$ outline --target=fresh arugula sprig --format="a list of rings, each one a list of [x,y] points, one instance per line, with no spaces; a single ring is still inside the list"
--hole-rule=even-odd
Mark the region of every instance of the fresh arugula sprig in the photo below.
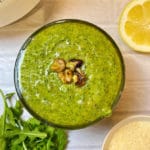
[[[48,126],[48,125],[42,123],[34,118],[31,118],[26,121],[21,118],[23,112],[23,108],[21,103],[19,102],[21,101],[16,101],[16,103],[14,107],[13,106],[9,107],[8,105],[8,101],[11,101],[12,97],[13,97],[14,93],[4,94],[0,89],[0,94],[2,98],[4,105],[4,109],[3,113],[0,117],[0,150],[64,150],[66,146],[67,142],[67,136],[64,130]]]

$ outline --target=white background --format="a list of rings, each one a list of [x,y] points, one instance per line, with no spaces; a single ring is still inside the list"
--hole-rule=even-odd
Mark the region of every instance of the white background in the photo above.
[[[67,18],[73,18],[85,20],[89,21],[97,25],[109,33],[116,42],[120,49],[123,55],[125,61],[126,71],[126,83],[125,88],[119,103],[113,113],[111,117],[101,121],[94,125],[84,129],[79,130],[69,131],[69,142],[67,150],[100,150],[105,136],[112,126],[114,125],[125,117],[137,114],[146,114],[150,115],[150,55],[148,54],[137,53],[131,50],[127,45],[123,43],[118,34],[118,22],[119,16],[122,10],[126,3],[131,0],[42,0],[40,4],[31,12],[26,16],[17,22],[15,23],[0,29],[0,88],[7,92],[11,92],[15,91],[13,77],[13,72],[15,60],[18,52],[21,46],[27,37],[34,31],[43,25],[49,22],[60,19]],[[0,109],[2,109],[2,104],[0,101]]]

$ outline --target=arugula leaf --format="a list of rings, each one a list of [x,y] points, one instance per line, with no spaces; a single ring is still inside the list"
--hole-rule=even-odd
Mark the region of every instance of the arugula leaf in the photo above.
[[[5,150],[6,148],[6,142],[4,138],[0,138],[0,142],[1,146],[0,145],[0,150]]]
[[[5,95],[6,100],[7,99],[11,99],[14,95],[16,93],[9,93]]]
[[[59,146],[58,150],[63,150],[64,149],[64,145],[67,143],[67,139],[66,134],[65,135],[63,130],[58,130],[56,131],[57,139],[56,137],[57,141],[57,145],[59,145]]]
[[[2,90],[0,88],[0,94],[2,98],[4,105],[4,112],[0,118],[0,140],[1,146],[1,150],[5,150],[6,146],[6,142],[5,138],[1,137],[2,136],[4,136],[6,124],[6,111],[7,105],[5,96]]]
[[[6,118],[6,109],[7,107],[6,98],[2,90],[0,88],[0,92],[4,105],[4,112],[2,116],[0,117],[2,118],[1,121],[1,127],[0,131],[1,135],[4,135],[5,130]]]
[[[0,89],[0,94],[3,100],[4,106],[4,111],[2,115],[1,117],[0,115],[0,150],[51,150],[64,150],[67,143],[67,136],[64,130],[52,127],[40,122],[41,121],[34,119],[36,118],[31,118],[26,121],[21,118],[23,111],[23,107],[20,101],[16,101],[16,105],[14,106],[8,107],[8,102],[11,101],[12,97],[13,97],[14,93],[10,93],[5,95],[4,94]]]
[[[15,117],[17,118],[21,117],[21,116],[23,112],[23,107],[21,103],[19,102],[21,101],[16,101],[15,107],[13,108],[12,106],[11,109]]]

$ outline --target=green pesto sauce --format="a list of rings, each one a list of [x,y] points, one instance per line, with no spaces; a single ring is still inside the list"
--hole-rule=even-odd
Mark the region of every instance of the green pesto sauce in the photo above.
[[[20,78],[20,85],[22,94],[29,108],[33,110],[38,115],[48,121],[58,125],[72,127],[86,125],[98,119],[111,115],[113,102],[114,103],[119,92],[122,82],[122,78],[123,71],[121,62],[120,57],[116,51],[116,47],[108,38],[105,34],[96,28],[90,25],[84,23],[78,22],[66,22],[53,25],[43,29],[35,35],[31,41],[26,47],[24,52],[19,74]],[[78,87],[73,84],[63,84],[56,73],[50,70],[50,66],[56,58],[63,58],[64,60],[68,60],[73,58],[80,59],[84,61],[84,65],[82,67],[88,79],[87,80],[86,85],[82,87]]]

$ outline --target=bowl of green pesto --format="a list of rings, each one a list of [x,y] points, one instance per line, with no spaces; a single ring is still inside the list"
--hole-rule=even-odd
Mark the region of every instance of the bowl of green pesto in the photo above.
[[[107,117],[111,116],[113,107],[116,105],[120,97],[124,87],[125,77],[125,70],[123,58],[118,47],[110,36],[100,28],[88,22],[74,19],[66,19],[53,22],[46,25],[36,31],[25,41],[18,54],[15,65],[14,76],[15,85],[18,96],[28,111],[34,116],[48,124],[67,129],[76,129],[85,127],[92,124],[97,121]]]

